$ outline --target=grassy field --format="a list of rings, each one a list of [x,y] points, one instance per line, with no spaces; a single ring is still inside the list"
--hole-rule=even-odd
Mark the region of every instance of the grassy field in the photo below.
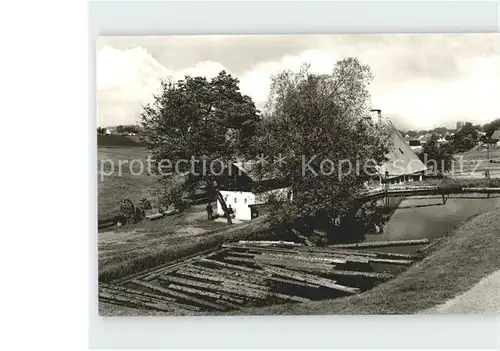
[[[488,154],[488,149],[487,145],[479,145],[464,153],[458,154],[455,156],[463,156],[465,160],[466,159],[486,159]],[[493,159],[500,159],[500,147],[495,145],[491,145],[490,148],[490,158]]]
[[[154,185],[153,179],[148,175],[146,171],[139,175],[141,167],[138,161],[134,161],[131,166],[130,162],[134,160],[140,160],[146,168],[146,161],[148,154],[146,148],[138,146],[128,147],[102,147],[98,147],[98,161],[97,165],[98,173],[98,219],[110,217],[117,214],[119,210],[118,201],[128,198],[135,203],[143,198],[148,198],[152,201],[150,188]],[[122,166],[118,167],[121,160]]]
[[[495,210],[478,216],[466,223],[443,241],[435,246],[427,258],[413,266],[396,278],[362,294],[339,299],[318,301],[296,304],[278,305],[262,308],[247,309],[229,314],[236,315],[301,314],[412,314],[440,304],[456,296],[470,288],[484,277],[500,268],[500,209]]]

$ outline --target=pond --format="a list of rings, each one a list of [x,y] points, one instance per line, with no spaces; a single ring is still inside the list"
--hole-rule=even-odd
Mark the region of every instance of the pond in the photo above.
[[[482,213],[490,211],[500,207],[500,195],[491,195],[489,199],[485,194],[468,194],[464,195],[451,195],[444,205],[441,196],[420,196],[410,197],[402,200],[393,213],[391,217],[384,226],[381,234],[367,235],[365,241],[405,240],[418,239],[433,239],[448,235],[462,224],[469,219]]]

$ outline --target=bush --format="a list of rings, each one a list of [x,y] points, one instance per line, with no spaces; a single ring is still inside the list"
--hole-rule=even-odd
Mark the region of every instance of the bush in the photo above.
[[[120,216],[121,216],[125,219],[125,223],[129,224],[134,222],[135,212],[135,208],[131,200],[129,199],[125,199],[119,202],[120,208]]]

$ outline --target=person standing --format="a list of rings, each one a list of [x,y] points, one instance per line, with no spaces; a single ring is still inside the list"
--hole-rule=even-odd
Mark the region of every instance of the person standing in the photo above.
[[[213,218],[213,208],[210,202],[206,207],[207,214],[208,220],[212,220]]]

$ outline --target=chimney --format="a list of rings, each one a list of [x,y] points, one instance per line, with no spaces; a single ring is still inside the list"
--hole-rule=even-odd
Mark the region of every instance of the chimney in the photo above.
[[[381,111],[380,109],[371,109],[370,111],[370,115],[372,119],[374,122],[378,122],[381,121],[382,118]]]

